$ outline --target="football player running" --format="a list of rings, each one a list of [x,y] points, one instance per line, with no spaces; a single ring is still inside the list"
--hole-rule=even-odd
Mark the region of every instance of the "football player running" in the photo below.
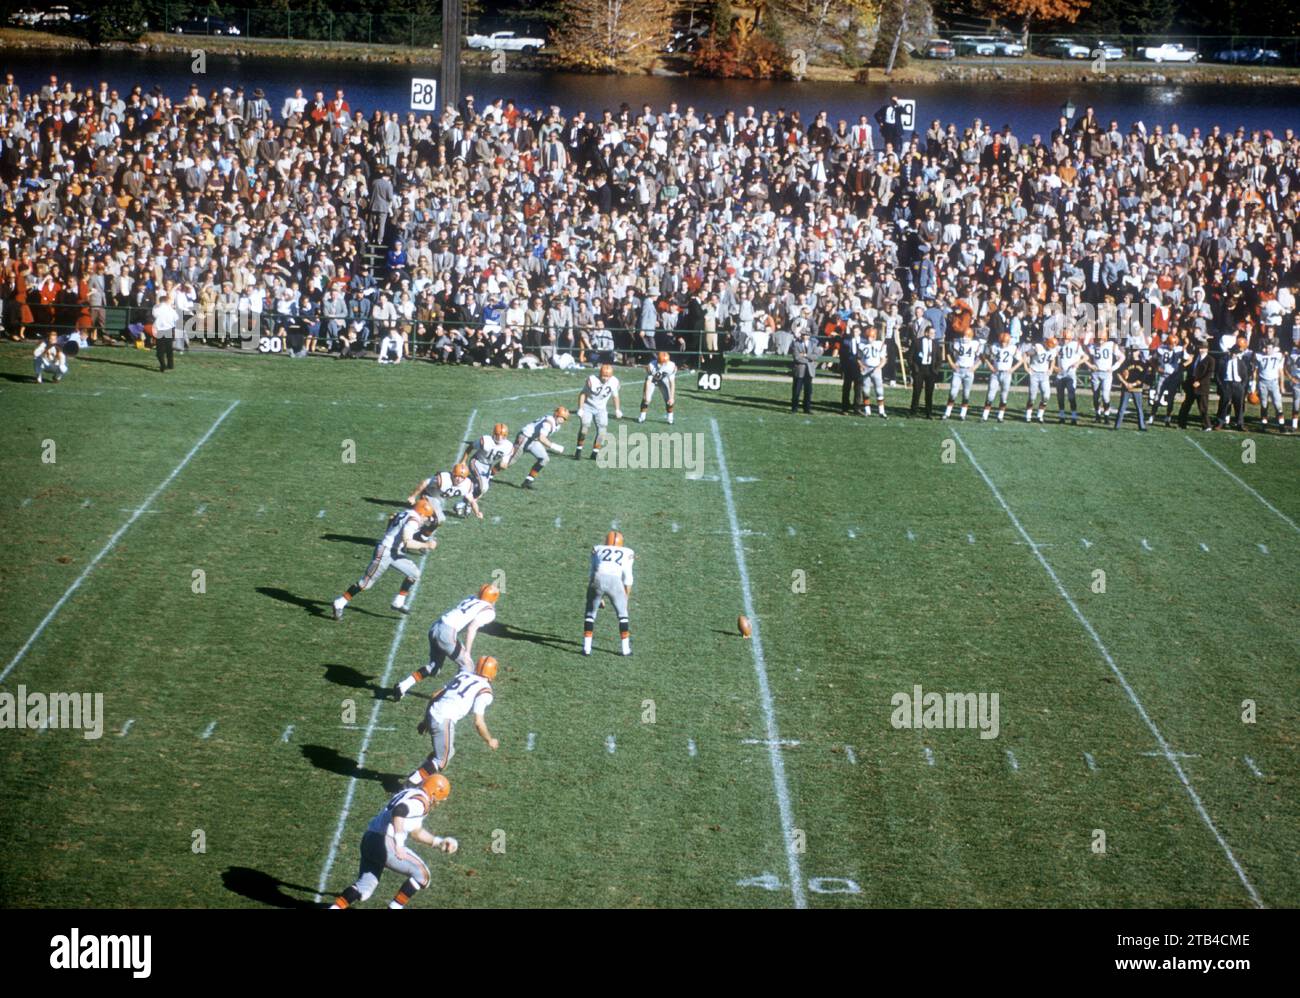
[[[361,841],[361,860],[358,878],[336,898],[329,908],[343,910],[369,899],[377,888],[385,869],[402,874],[407,878],[388,906],[391,910],[404,908],[418,891],[428,886],[431,878],[427,866],[413,850],[406,848],[409,837],[451,855],[459,848],[455,838],[435,836],[422,827],[423,820],[435,806],[449,797],[450,785],[445,776],[434,774],[417,787],[400,790],[369,823]]]
[[[433,697],[427,708],[425,716],[417,727],[418,734],[431,734],[433,750],[418,769],[408,776],[408,782],[413,785],[421,785],[434,775],[445,771],[454,753],[454,732],[456,723],[473,711],[475,730],[492,751],[499,747],[499,741],[492,736],[486,725],[484,715],[494,698],[492,683],[498,673],[498,662],[493,656],[481,656],[473,673],[461,671]]]
[[[484,434],[475,445],[466,448],[460,464],[467,465],[471,473],[473,487],[472,492],[474,499],[481,498],[489,489],[491,480],[496,471],[508,467],[512,453],[507,423],[496,423],[491,434]]]
[[[516,438],[513,451],[508,463],[512,465],[521,453],[526,452],[535,457],[535,462],[527,474],[522,484],[524,488],[532,488],[538,476],[550,460],[550,453],[562,454],[564,450],[563,446],[550,439],[569,418],[569,411],[564,406],[560,406],[551,414],[543,416],[524,426]]]
[[[478,595],[465,598],[438,618],[429,630],[430,655],[428,664],[402,679],[394,688],[393,700],[401,700],[421,679],[436,675],[445,661],[450,658],[456,662],[460,671],[473,672],[472,647],[476,636],[481,628],[496,619],[495,607],[500,595],[499,587],[491,582],[480,587]],[[459,639],[460,631],[465,631],[464,642]]]
[[[612,364],[602,364],[598,373],[589,376],[580,394],[578,411],[581,423],[574,455],[575,460],[580,460],[585,439],[594,420],[598,431],[593,444],[591,458],[596,460],[608,423],[607,405],[610,399],[615,401],[615,418],[621,419],[623,415],[619,395],[619,379],[614,376]]]
[[[674,421],[675,391],[675,380],[677,369],[668,352],[662,350],[646,367],[647,374],[644,384],[638,423],[644,423],[653,392],[657,388],[664,399],[667,412],[667,422],[671,425]]]
[[[960,419],[964,421],[967,415],[975,371],[979,363],[981,345],[974,338],[974,330],[968,326],[949,350],[949,362],[952,368],[950,396],[942,418],[946,420],[951,416],[955,401],[961,396]]]
[[[622,655],[631,656],[628,604],[633,578],[634,550],[625,546],[622,534],[614,529],[607,533],[604,544],[594,546],[592,550],[589,582],[584,622],[583,655],[591,655],[594,625],[597,613],[606,598],[610,599],[618,616]]]
[[[413,504],[413,508],[399,511],[390,518],[384,534],[377,545],[371,562],[361,578],[332,602],[334,620],[340,620],[346,607],[357,593],[368,589],[392,566],[405,576],[391,606],[404,613],[409,612],[404,604],[411,589],[420,577],[420,570],[407,555],[409,551],[432,551],[438,542],[431,537],[416,536],[434,523],[435,511],[429,499],[420,498]]]
[[[435,527],[445,522],[444,500],[451,502],[454,510],[463,503],[471,509],[479,520],[483,515],[477,503],[474,483],[471,479],[468,465],[458,462],[449,472],[439,472],[421,482],[408,498],[408,503],[413,505],[420,498],[426,498],[431,502],[435,516]]]

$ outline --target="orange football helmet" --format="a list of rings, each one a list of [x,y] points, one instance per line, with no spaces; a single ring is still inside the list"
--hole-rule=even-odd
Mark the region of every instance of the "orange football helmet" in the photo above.
[[[452,479],[463,479],[469,477],[469,471],[467,466],[463,463],[457,463],[451,470]]]
[[[508,437],[509,431],[507,424],[503,423],[498,423],[494,425],[493,432],[493,436],[497,438],[504,438]]]
[[[414,511],[422,517],[427,518],[432,517],[434,513],[433,505],[428,498],[422,497],[414,504]]]
[[[441,774],[434,774],[424,781],[420,788],[434,801],[443,801],[450,795],[450,784],[446,777]]]
[[[605,540],[605,544],[609,546],[621,547],[624,543],[623,535],[618,531],[612,530],[607,533]]]
[[[566,422],[570,414],[568,409],[563,406],[558,406],[554,412],[554,418],[559,422]]]
[[[476,673],[491,682],[496,678],[498,671],[498,661],[492,656],[481,656],[476,663]]]
[[[498,601],[500,594],[500,589],[495,583],[489,583],[482,586],[478,593],[478,598],[487,602],[494,604]]]
[[[670,359],[670,354],[666,351],[660,351],[657,355],[657,360],[660,365],[668,363]]]

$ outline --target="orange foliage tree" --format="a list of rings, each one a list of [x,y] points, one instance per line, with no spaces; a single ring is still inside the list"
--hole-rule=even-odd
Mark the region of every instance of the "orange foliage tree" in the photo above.
[[[1062,21],[1073,23],[1091,4],[1091,0],[987,0],[983,5],[991,15],[996,16],[1021,19],[1026,42],[1032,21]]]

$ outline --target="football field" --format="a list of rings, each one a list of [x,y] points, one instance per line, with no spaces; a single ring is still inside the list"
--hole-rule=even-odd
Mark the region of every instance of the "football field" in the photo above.
[[[575,404],[584,373],[508,371],[191,353],[164,377],[142,351],[95,349],[60,385],[32,385],[29,349],[0,347],[0,507],[6,543],[1,554],[0,694],[102,693],[102,735],[10,721],[0,732],[0,904],[24,907],[315,907],[352,882],[362,830],[430,746],[414,729],[444,673],[398,703],[386,691],[427,659],[429,624],[486,581],[502,586],[496,621],[474,644],[502,664],[487,722],[501,747],[493,753],[464,721],[448,773],[453,791],[426,824],[461,843],[454,857],[422,851],[434,878],[411,906],[1284,907],[1300,905],[1300,681],[1300,440],[1271,435],[1072,427],[908,419],[903,390],[891,391],[889,420],[838,416],[839,387],[816,386],[814,415],[788,414],[789,382],[725,379],[716,393],[680,378],[676,424],[667,426],[657,397],[645,426],[635,424],[642,377],[624,368],[622,439],[683,458],[667,469],[574,462],[575,418],[533,492],[519,488],[530,457],[501,473],[482,502],[484,519],[449,519],[404,615],[389,608],[399,580],[392,571],[334,622],[329,602],[362,574],[387,520],[424,476],[449,467],[469,439]],[[636,552],[631,658],[620,657],[612,610],[601,611],[591,658],[579,654],[590,549],[614,526]],[[993,705],[995,725],[930,726],[925,693]],[[366,907],[381,907],[400,884],[390,872]],[[755,623],[751,639],[736,633],[740,613]]]

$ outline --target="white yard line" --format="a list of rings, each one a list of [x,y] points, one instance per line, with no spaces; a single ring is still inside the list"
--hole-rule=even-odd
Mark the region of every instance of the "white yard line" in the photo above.
[[[780,746],[781,741],[768,679],[761,637],[761,624],[754,606],[750,580],[731,483],[717,420],[712,417],[710,421],[728,518],[732,534],[733,551],[741,581],[744,609],[753,629],[750,644],[758,686],[760,705],[764,717],[766,738],[775,794],[777,801],[793,901],[795,908],[807,907],[799,858],[794,846],[794,819]]]
[[[924,755],[928,766],[935,766],[935,760],[932,748],[928,746],[924,746]]]
[[[610,734],[605,741],[605,746],[607,753],[612,754],[616,753],[616,741],[614,735]]]
[[[1019,764],[1017,759],[1012,750],[1006,749],[1006,755],[1012,771],[1019,771]]]
[[[291,724],[284,729],[281,735],[280,740],[281,743],[288,743],[291,736],[294,730],[295,726]]]
[[[179,463],[142,503],[93,558],[41,621],[35,630],[0,674],[0,683],[9,676],[69,599],[81,585],[100,561],[115,548],[117,543],[125,533],[180,473],[210,438],[239,403],[235,401],[221,414]]]
[[[1258,500],[1262,504],[1291,527],[1293,531],[1300,533],[1300,528],[1295,521],[1280,511],[1252,487],[1234,473],[1225,465],[1212,455],[1194,439],[1184,434],[1184,439],[1193,446],[1212,463]]]
[[[214,720],[209,723],[199,737],[203,740],[209,739],[216,727],[218,722]]]
[[[1260,771],[1251,757],[1250,756],[1243,757],[1246,764],[1253,774],[1257,777],[1263,777],[1264,774]]]
[[[692,758],[696,757],[697,753],[697,749],[695,741],[692,739],[688,739],[687,746],[688,755]]]
[[[996,500],[1027,544],[1052,581],[1058,593],[1076,617],[1127,695],[1134,708],[1155,739],[1161,753],[1174,771],[1193,804],[1194,808],[1221,848],[1253,902],[1261,908],[1265,905],[1227,842],[1217,828],[1166,739],[1150,716],[1094,627],[1065,588],[1057,574],[1023,526],[978,461],[954,428],[951,433]]]
[[[844,747],[845,754],[850,764],[856,765],[857,761],[856,756],[851,745],[846,744]]]
[[[122,729],[118,734],[119,737],[124,737],[129,734],[130,731],[134,724],[134,719],[128,719],[125,723]]]
[[[356,791],[357,778],[354,774],[350,779],[326,859],[318,881],[317,900],[321,898],[336,858]],[[390,687],[391,674],[406,626],[410,618],[410,614],[402,614],[398,623],[387,658],[384,671],[378,684],[381,690]],[[376,699],[374,703],[358,754],[356,766],[359,770],[364,764],[367,752],[376,727],[379,712],[386,699]],[[474,409],[470,415],[463,435],[457,439],[455,457],[459,455],[461,442],[468,438],[478,411]],[[408,595],[407,606],[413,607],[420,582],[419,578]],[[427,551],[421,553],[420,564],[422,580],[424,563],[427,557]]]
[[[526,741],[525,750],[530,752],[534,750],[536,742],[536,733],[532,732],[529,732]]]
[[[1097,768],[1094,758],[1090,753],[1085,752],[1084,757],[1087,765],[1090,771],[1095,772]]]

